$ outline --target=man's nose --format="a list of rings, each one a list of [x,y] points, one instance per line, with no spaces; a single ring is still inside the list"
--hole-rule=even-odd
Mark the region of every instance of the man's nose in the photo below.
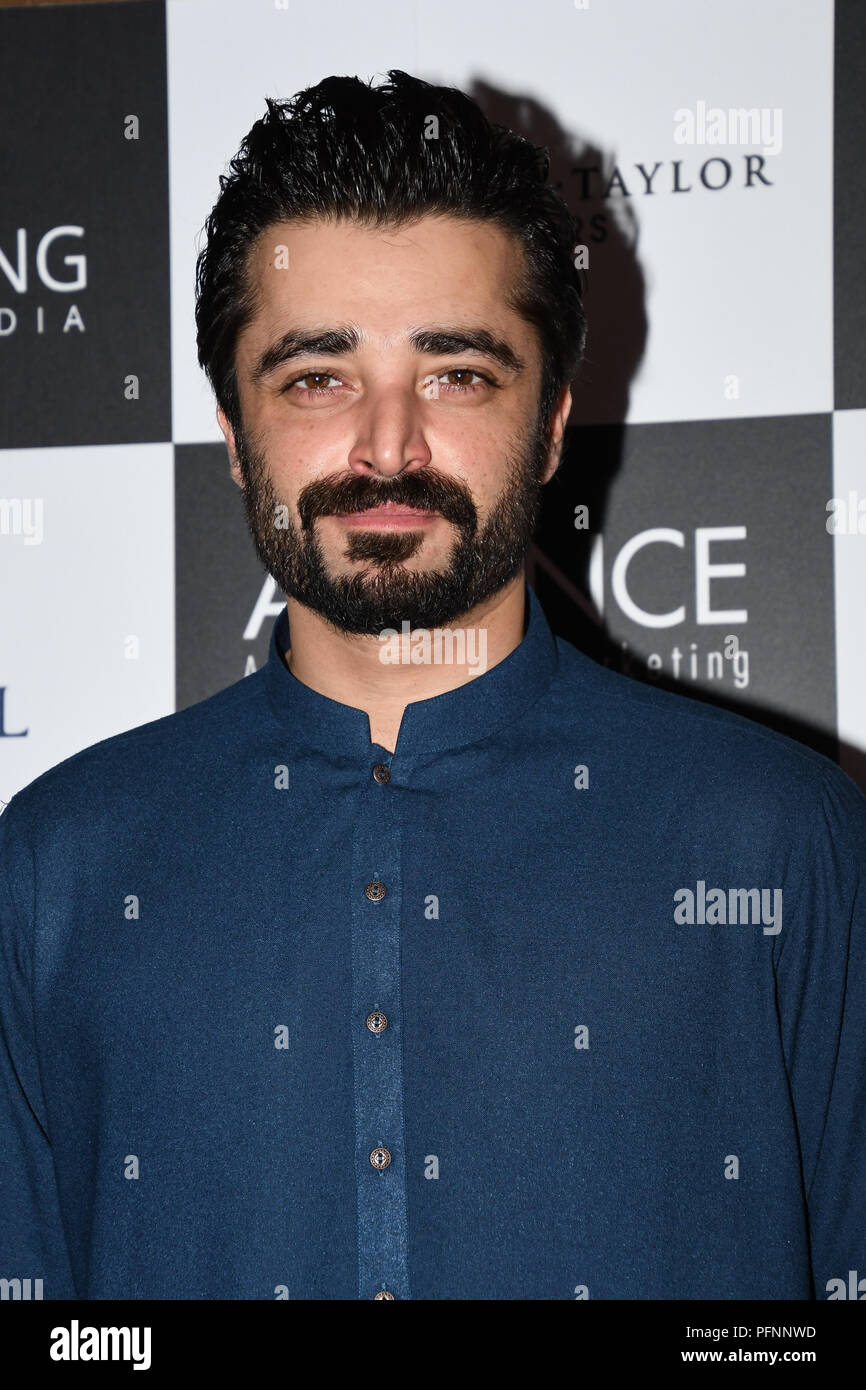
[[[348,463],[355,474],[368,476],[372,474],[393,477],[405,471],[416,471],[430,464],[432,454],[425,437],[422,418],[424,404],[414,388],[392,385],[370,391],[357,416],[357,435],[349,454]]]

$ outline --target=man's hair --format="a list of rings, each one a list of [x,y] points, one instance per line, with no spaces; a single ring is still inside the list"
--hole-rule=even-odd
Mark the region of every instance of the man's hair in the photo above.
[[[541,421],[547,424],[562,388],[570,382],[583,353],[586,331],[580,278],[574,263],[576,228],[565,202],[548,182],[549,154],[517,133],[490,122],[473,100],[457,89],[433,85],[394,69],[377,88],[352,76],[331,76],[282,103],[267,97],[267,114],[254,124],[220,180],[220,194],[205,224],[206,242],[196,265],[196,314],[198,359],[235,434],[242,433],[234,355],[239,335],[258,311],[256,288],[248,275],[248,252],[258,236],[274,223],[300,218],[350,219],[373,227],[397,227],[430,213],[492,222],[518,238],[525,254],[526,269],[510,306],[539,331],[542,355]]]

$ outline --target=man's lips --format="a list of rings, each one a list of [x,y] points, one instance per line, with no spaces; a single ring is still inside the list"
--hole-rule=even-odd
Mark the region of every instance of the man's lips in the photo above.
[[[428,524],[437,517],[437,513],[390,502],[361,512],[342,514],[334,514],[339,522],[353,529],[414,529]]]

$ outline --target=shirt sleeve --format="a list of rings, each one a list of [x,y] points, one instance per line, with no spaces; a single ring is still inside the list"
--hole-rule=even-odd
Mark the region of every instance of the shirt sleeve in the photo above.
[[[810,843],[802,848],[804,867],[799,889],[786,917],[777,964],[777,1002],[801,1150],[805,1197],[807,1202],[815,1299],[826,1300],[832,1291],[850,1287],[849,1271],[866,1280],[866,800],[846,774],[829,764],[824,769],[820,799],[812,814]]]
[[[12,803],[0,817],[0,1276],[8,1280],[30,1280],[31,1298],[60,1299],[77,1298],[62,1223],[52,1148],[47,1125],[38,1065],[31,986],[31,954],[24,923],[13,898],[9,825]]]

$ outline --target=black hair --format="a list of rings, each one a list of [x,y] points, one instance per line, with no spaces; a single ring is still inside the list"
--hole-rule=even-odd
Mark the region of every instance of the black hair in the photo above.
[[[548,182],[549,154],[515,132],[490,122],[472,99],[457,89],[433,85],[395,69],[377,88],[352,76],[331,76],[284,102],[266,98],[267,114],[254,124],[220,180],[220,194],[205,224],[206,241],[196,265],[196,315],[198,359],[235,434],[242,432],[235,364],[237,337],[257,312],[256,291],[248,276],[248,252],[258,236],[275,222],[313,218],[348,218],[374,226],[399,226],[428,213],[491,221],[518,238],[525,253],[526,273],[511,304],[539,333],[543,360],[540,419],[547,424],[562,388],[571,381],[583,353],[586,331],[580,278],[574,263],[576,228],[565,202]]]

